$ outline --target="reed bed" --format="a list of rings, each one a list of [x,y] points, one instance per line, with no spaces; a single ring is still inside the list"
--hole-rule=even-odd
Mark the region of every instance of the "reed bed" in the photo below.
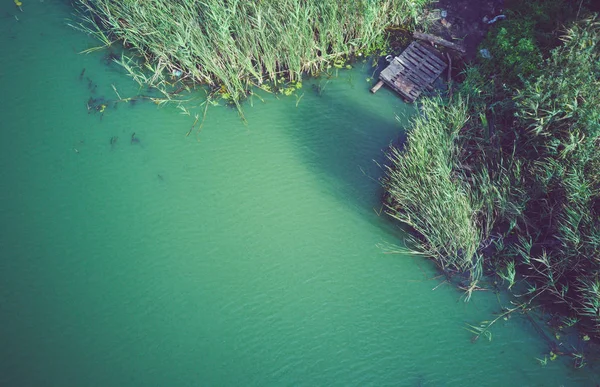
[[[459,272],[470,272],[475,282],[480,272],[480,264],[477,250],[484,237],[478,224],[478,212],[481,206],[477,201],[467,181],[467,176],[461,173],[455,166],[460,164],[460,151],[459,134],[469,120],[466,103],[445,104],[440,98],[423,100],[420,115],[413,119],[405,149],[391,148],[388,157],[391,163],[387,170],[383,183],[387,193],[386,201],[387,213],[396,219],[410,226],[418,235],[412,240],[420,252],[434,258],[443,269]]]
[[[235,103],[244,98],[252,86],[270,82],[278,83],[300,80],[303,73],[319,73],[336,60],[372,48],[380,41],[387,25],[413,23],[430,0],[348,0],[332,1],[310,0],[266,0],[256,1],[234,0],[162,0],[144,1],[78,0],[82,21],[79,26],[98,37],[107,46],[119,41],[132,50],[136,58],[124,58],[120,61],[138,82],[160,87],[170,82],[169,74],[181,74],[182,78],[217,88]]]
[[[497,275],[496,281],[519,289],[520,308],[536,299],[545,303],[562,316],[565,327],[580,322],[583,337],[600,336],[600,151],[600,24],[597,15],[574,24],[562,35],[562,43],[537,64],[543,71],[511,82],[502,76],[507,70],[478,67],[469,69],[458,97],[450,101],[423,100],[422,114],[411,123],[405,149],[392,148],[388,154],[391,165],[387,168],[384,180],[387,210],[391,216],[412,227],[417,248],[434,259],[446,273],[469,272],[472,284],[465,288],[469,296],[478,277],[484,272]],[[585,363],[578,357],[575,365],[580,366]]]
[[[562,36],[563,45],[554,50],[544,64],[545,73],[525,83],[525,87],[516,94],[516,115],[523,130],[519,157],[524,159],[531,201],[525,214],[528,222],[538,227],[528,235],[529,242],[518,257],[528,276],[536,281],[540,292],[586,322],[587,328],[600,337],[600,154],[597,149],[600,142],[600,31],[600,20],[594,17],[575,24]]]

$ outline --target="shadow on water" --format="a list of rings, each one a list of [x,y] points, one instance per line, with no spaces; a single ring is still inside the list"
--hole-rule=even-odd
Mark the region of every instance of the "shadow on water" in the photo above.
[[[378,180],[383,176],[383,165],[387,163],[385,153],[390,145],[401,146],[405,139],[405,127],[414,111],[414,106],[403,103],[398,97],[384,93],[373,95],[369,92],[366,82],[358,86],[366,90],[352,90],[349,94],[346,85],[328,90],[316,96],[315,92],[306,104],[290,112],[289,117],[293,122],[304,121],[304,130],[289,131],[295,138],[294,143],[300,144],[300,151],[308,164],[328,180],[327,186],[332,195],[345,202],[352,202],[359,210],[371,213],[380,211],[382,190]]]

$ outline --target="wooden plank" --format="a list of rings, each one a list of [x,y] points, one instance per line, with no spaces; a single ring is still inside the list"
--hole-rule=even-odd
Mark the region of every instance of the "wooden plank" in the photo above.
[[[418,68],[418,64],[414,63],[414,60],[410,60],[406,57],[398,57],[397,59],[404,65],[404,69],[401,71],[399,72],[414,71]]]
[[[429,62],[438,66],[444,66],[447,64],[429,49],[419,44],[416,44],[414,50],[420,52],[423,56],[427,57]]]
[[[400,57],[401,61],[408,63],[412,63],[413,64],[410,68],[411,71],[417,71],[421,70],[421,72],[426,73],[427,73],[428,77],[433,77],[435,74],[435,72],[429,69],[421,69],[422,65],[421,63],[417,62],[417,59],[409,57],[410,56],[405,56],[401,58]]]
[[[424,57],[424,61],[421,66],[432,72],[432,74],[427,74],[434,77],[434,79],[438,77],[443,70],[448,66],[438,58],[432,53],[428,50],[424,48],[420,45],[415,45],[415,50],[424,50],[428,52],[420,52]],[[414,50],[411,54],[415,54]]]
[[[410,84],[411,86],[409,90],[406,90],[407,94],[408,93],[412,90],[419,92],[421,89],[422,91],[422,87],[420,87],[407,78],[403,78],[396,81],[396,84],[406,84],[406,85]]]
[[[417,66],[415,66],[415,70],[419,70],[423,72],[428,73],[432,76],[435,76],[437,73],[436,69],[432,67],[424,61],[423,61]]]
[[[418,66],[423,59],[423,58],[416,54],[411,51],[406,51],[402,53],[402,55],[398,58],[404,58],[413,62],[414,66]]]
[[[415,84],[419,89],[422,89],[428,84],[423,82],[423,81],[413,74],[409,74],[407,75],[406,75],[402,78],[409,80]]]
[[[460,52],[464,54],[467,51],[461,46],[443,39],[433,35],[418,32],[414,32],[413,36],[418,39],[433,42],[440,45],[453,49]]]
[[[380,77],[381,78],[388,79],[392,79],[398,73],[402,71],[403,69],[403,65],[398,62],[397,64],[392,62],[388,67],[381,72]]]
[[[376,93],[382,85],[383,87],[384,82],[380,80],[372,87],[370,91],[373,93]]]
[[[394,83],[403,93],[408,94],[414,89],[414,84],[407,82],[403,80],[400,80]]]
[[[405,69],[408,70],[412,69],[414,66],[413,64],[406,63],[402,63],[399,59],[398,57],[395,57],[393,63],[396,65],[394,66],[400,69],[399,72],[401,72],[405,70]]]
[[[414,101],[413,95],[411,95],[412,90],[413,92],[414,86],[412,83],[404,81],[405,80],[400,80],[396,82],[394,82],[394,87],[399,93],[412,101]]]
[[[410,46],[399,56],[404,57],[408,56],[413,58],[417,58],[419,62],[422,60],[422,55],[419,55],[419,54],[414,47],[415,46]]]
[[[409,77],[413,77],[418,80],[418,83],[423,84],[427,84],[430,82],[430,78],[428,78],[422,73],[418,71],[408,71],[401,73],[402,76]]]
[[[434,74],[438,71],[438,70],[435,65],[431,64],[427,59],[419,55],[418,53],[414,52],[409,52],[405,57],[413,61],[418,63],[418,67],[420,67],[424,66]]]
[[[440,66],[446,67],[446,63],[428,49],[419,44],[417,45],[416,45],[415,49],[420,51],[434,62]]]
[[[411,82],[403,78],[400,78],[394,82],[394,85],[401,89],[403,92],[408,93],[415,87],[414,83]]]
[[[422,79],[421,80],[421,82],[420,82],[424,87],[432,83],[432,81],[431,79],[423,80],[424,75],[417,73],[409,74],[409,76],[410,76]]]
[[[425,86],[421,83],[414,83],[412,77],[407,77],[403,79],[407,82],[410,82],[414,85],[408,94],[414,99],[416,99],[422,92],[425,88]]]
[[[423,84],[422,80],[418,79],[418,78],[411,74],[408,74],[398,79],[404,79],[411,82],[415,85],[415,88],[421,89],[423,88]]]
[[[437,78],[438,74],[437,72],[432,71],[428,69],[423,66],[422,66],[416,70],[420,76],[421,76],[428,81],[426,82],[431,82]]]
[[[405,77],[411,80],[421,88],[426,87],[426,86],[428,83],[429,82],[424,82],[422,78],[421,78],[415,73],[409,73],[411,74],[406,74]]]
[[[409,65],[404,66],[404,69],[398,73],[403,73],[407,72],[414,71],[419,67],[417,66],[416,66],[407,61],[406,63]],[[405,60],[404,58],[401,60]]]
[[[415,86],[419,87],[423,87],[423,85],[428,84],[422,80],[419,76],[415,75],[415,73],[405,73],[407,74],[403,74],[395,80],[401,79],[405,79],[409,80],[415,84]]]
[[[435,74],[439,71],[438,66],[435,64],[428,61],[429,58],[421,56],[416,52],[412,51],[414,52],[409,52],[407,56],[411,56],[414,60],[418,61],[421,66],[424,66],[430,70]]]
[[[434,76],[432,75],[427,74],[426,79],[428,82],[432,82],[432,81],[436,79],[432,77]],[[425,75],[425,73],[422,74]],[[400,59],[403,60],[405,59]]]

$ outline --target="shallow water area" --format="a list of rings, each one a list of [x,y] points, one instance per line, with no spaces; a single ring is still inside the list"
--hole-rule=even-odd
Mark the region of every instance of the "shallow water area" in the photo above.
[[[0,214],[2,258],[0,262],[0,386],[279,386],[283,385],[468,386],[517,384],[524,386],[591,385],[600,381],[592,366],[575,371],[567,358],[539,365],[547,347],[527,321],[516,316],[493,326],[493,340],[471,343],[466,324],[490,319],[500,309],[493,294],[479,292],[466,304],[455,289],[443,284],[429,261],[403,253],[389,253],[407,237],[399,227],[380,214],[382,150],[403,136],[403,129],[414,110],[387,89],[369,94],[371,68],[364,62],[330,77],[305,81],[296,96],[284,97],[262,92],[244,104],[245,125],[234,108],[210,107],[201,129],[185,137],[201,108],[186,116],[173,105],[159,107],[151,102],[115,103],[114,86],[122,97],[145,93],[101,51],[88,55],[77,54],[97,42],[67,25],[73,11],[67,1],[24,1],[22,13],[10,2],[0,5],[0,38],[5,54],[0,57],[0,116],[2,120]],[[103,101],[105,110],[89,109],[89,99]]]

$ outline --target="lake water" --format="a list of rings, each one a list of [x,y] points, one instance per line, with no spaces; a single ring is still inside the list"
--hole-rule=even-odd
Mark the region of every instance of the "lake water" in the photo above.
[[[77,53],[96,44],[94,40],[66,25],[73,12],[67,1],[24,1],[22,13],[9,1],[0,4],[0,121],[1,131],[0,249],[0,386],[521,386],[592,385],[600,380],[591,366],[575,371],[569,359],[559,359],[542,367],[537,360],[549,350],[529,322],[517,316],[493,326],[493,340],[472,343],[465,324],[491,319],[499,307],[494,294],[479,292],[466,304],[458,291],[442,283],[429,261],[403,253],[389,253],[401,247],[406,234],[379,212],[381,190],[378,184],[384,148],[402,136],[407,117],[415,111],[386,89],[369,94],[371,68],[363,63],[330,79],[306,81],[297,96],[276,98],[264,92],[243,106],[248,124],[243,124],[234,108],[210,107],[201,131],[185,137],[199,109],[186,116],[173,106],[159,107],[149,102],[109,104],[103,114],[87,112],[86,102],[91,98],[117,99],[112,84],[123,97],[137,95],[137,86],[118,66],[105,63],[106,51],[85,55]]]

